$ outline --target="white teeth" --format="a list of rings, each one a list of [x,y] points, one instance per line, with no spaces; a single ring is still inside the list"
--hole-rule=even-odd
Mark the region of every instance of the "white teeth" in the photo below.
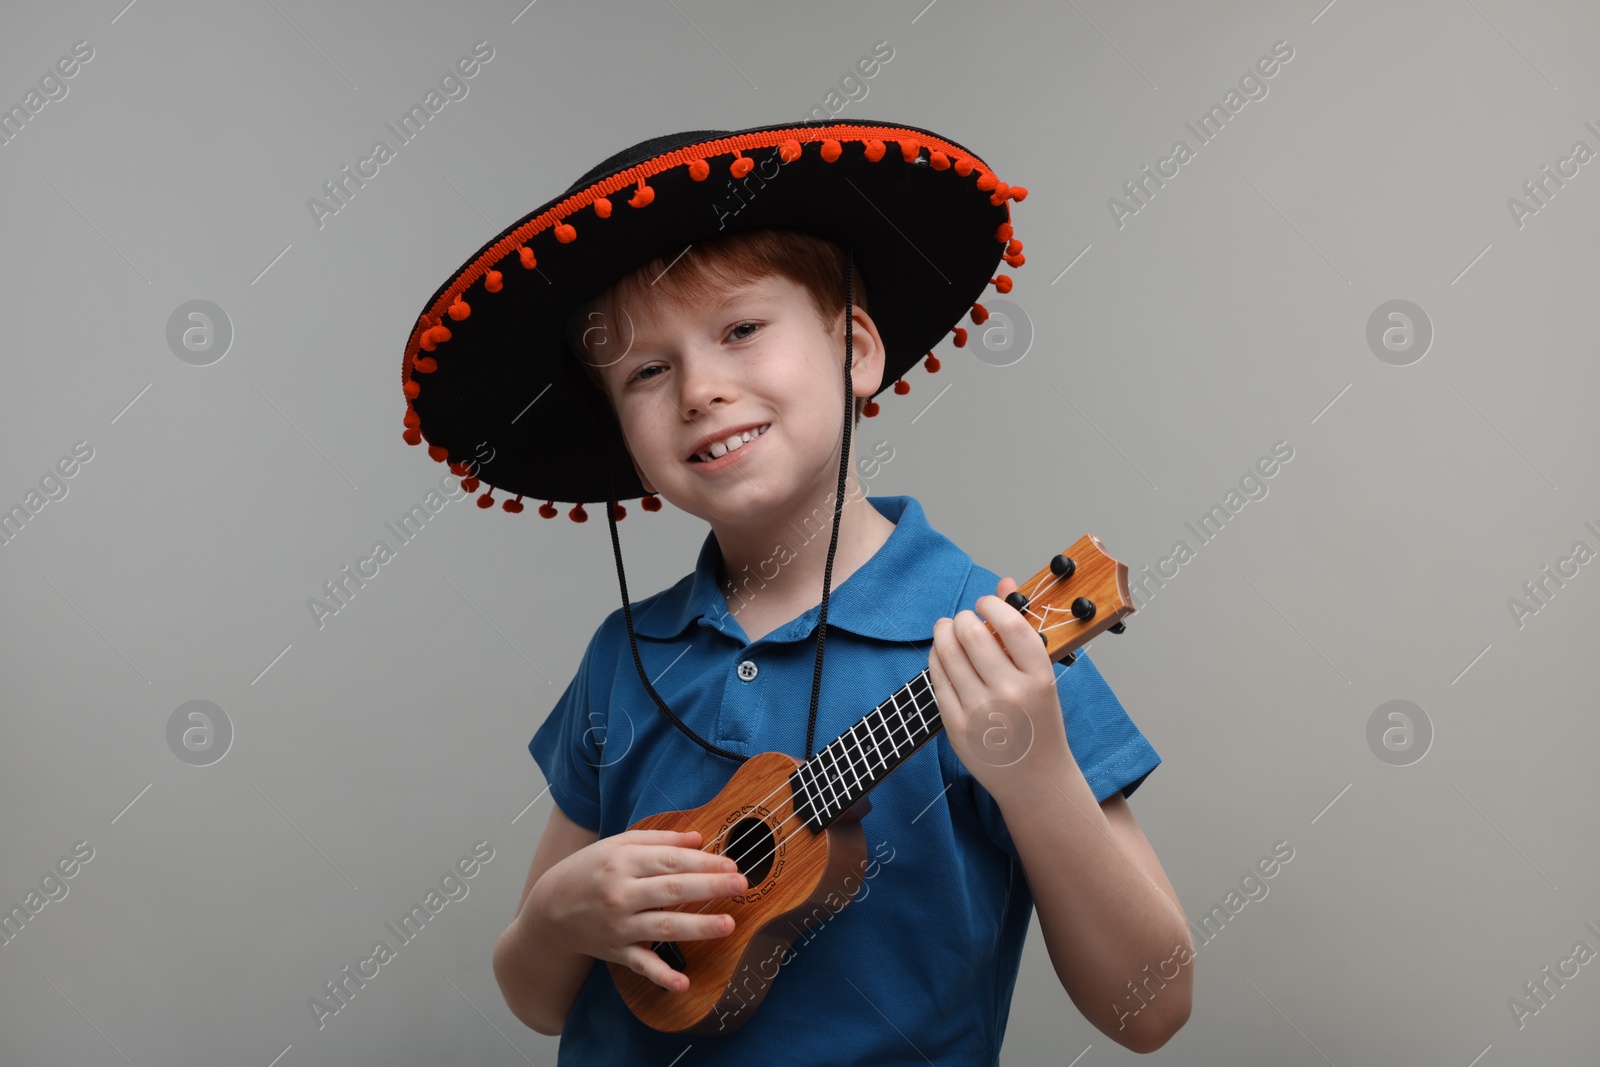
[[[765,431],[771,425],[768,424],[751,431],[744,431],[739,434],[732,435],[724,441],[713,442],[708,451],[697,454],[703,460],[719,458],[730,451],[736,450]]]

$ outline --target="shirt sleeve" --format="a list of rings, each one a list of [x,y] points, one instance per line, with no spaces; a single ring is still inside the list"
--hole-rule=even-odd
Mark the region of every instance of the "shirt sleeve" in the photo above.
[[[1069,669],[1055,663],[1058,690],[1069,747],[1097,801],[1102,802],[1118,791],[1129,797],[1162,760],[1134,723],[1086,652],[1080,650],[1075,663]],[[1021,859],[996,801],[980,782],[971,780],[978,816],[993,842],[1016,858]]]
[[[591,684],[591,666],[602,641],[598,630],[586,649],[573,678],[529,743],[529,750],[546,779],[552,798],[571,819],[588,829],[598,831],[601,816],[599,770],[603,761],[598,746],[604,739],[605,719],[602,709],[595,706]]]

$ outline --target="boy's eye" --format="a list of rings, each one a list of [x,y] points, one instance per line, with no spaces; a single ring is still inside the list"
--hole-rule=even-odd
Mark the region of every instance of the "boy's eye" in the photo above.
[[[729,332],[729,337],[734,340],[744,340],[749,338],[754,331],[761,328],[762,323],[748,320],[733,326]],[[657,363],[646,366],[635,372],[629,380],[634,381],[647,380],[654,375],[646,375],[648,371],[665,369]]]

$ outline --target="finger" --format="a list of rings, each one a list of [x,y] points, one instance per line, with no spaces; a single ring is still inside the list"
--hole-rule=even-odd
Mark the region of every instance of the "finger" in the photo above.
[[[630,850],[630,859],[634,861],[629,872],[639,877],[678,872],[730,872],[737,869],[736,863],[726,855],[697,848],[671,844],[656,844]]]
[[[686,991],[690,983],[687,976],[669,966],[650,946],[650,941],[625,946],[619,961],[655,984],[671,992],[680,993]]]
[[[997,585],[996,591],[996,595],[1003,600],[1012,592],[1018,588],[1017,584],[1011,577],[1007,576],[1002,578]]]
[[[928,673],[934,689],[935,699],[948,728],[963,713],[962,706],[944,669],[940,656],[937,641],[931,643]],[[937,636],[937,625],[934,632]]]
[[[698,849],[704,845],[703,836],[699,830],[678,831],[673,830],[631,829],[607,839],[626,844],[668,845]]]
[[[726,912],[715,911],[707,913],[671,910],[648,910],[639,912],[624,927],[627,936],[634,936],[651,941],[677,941],[700,940],[724,937],[732,933],[736,925],[735,920]]]
[[[748,890],[748,881],[741,873],[674,873],[642,878],[634,882],[635,892],[630,895],[631,910],[637,912],[652,908],[670,907],[679,904],[724,899]]]
[[[962,707],[971,708],[982,702],[981,695],[982,683],[969,659],[963,643],[957,635],[955,621],[949,618],[942,618],[936,622],[934,630],[934,642],[939,654],[940,664],[949,683]]]
[[[985,596],[978,599],[975,608],[993,627],[1004,647],[1001,651],[1019,671],[1036,672],[1047,668],[1049,658],[1043,642],[1038,639],[1035,620],[1015,610],[1001,598]],[[976,661],[982,673],[985,665],[983,661]]]
[[[1017,669],[1010,661],[996,637],[973,610],[962,610],[954,619],[955,631],[981,684],[991,689],[999,685]]]

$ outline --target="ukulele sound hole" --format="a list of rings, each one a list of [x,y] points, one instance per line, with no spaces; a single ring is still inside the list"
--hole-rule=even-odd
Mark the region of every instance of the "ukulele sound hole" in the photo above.
[[[687,969],[687,961],[676,942],[668,941],[654,942],[653,948],[659,958],[677,971],[684,973]]]
[[[765,879],[773,864],[775,848],[774,836],[770,828],[763,820],[756,818],[745,818],[736,823],[728,835],[728,842],[722,853],[734,861],[740,873],[746,877],[748,885],[753,888],[761,884]]]

